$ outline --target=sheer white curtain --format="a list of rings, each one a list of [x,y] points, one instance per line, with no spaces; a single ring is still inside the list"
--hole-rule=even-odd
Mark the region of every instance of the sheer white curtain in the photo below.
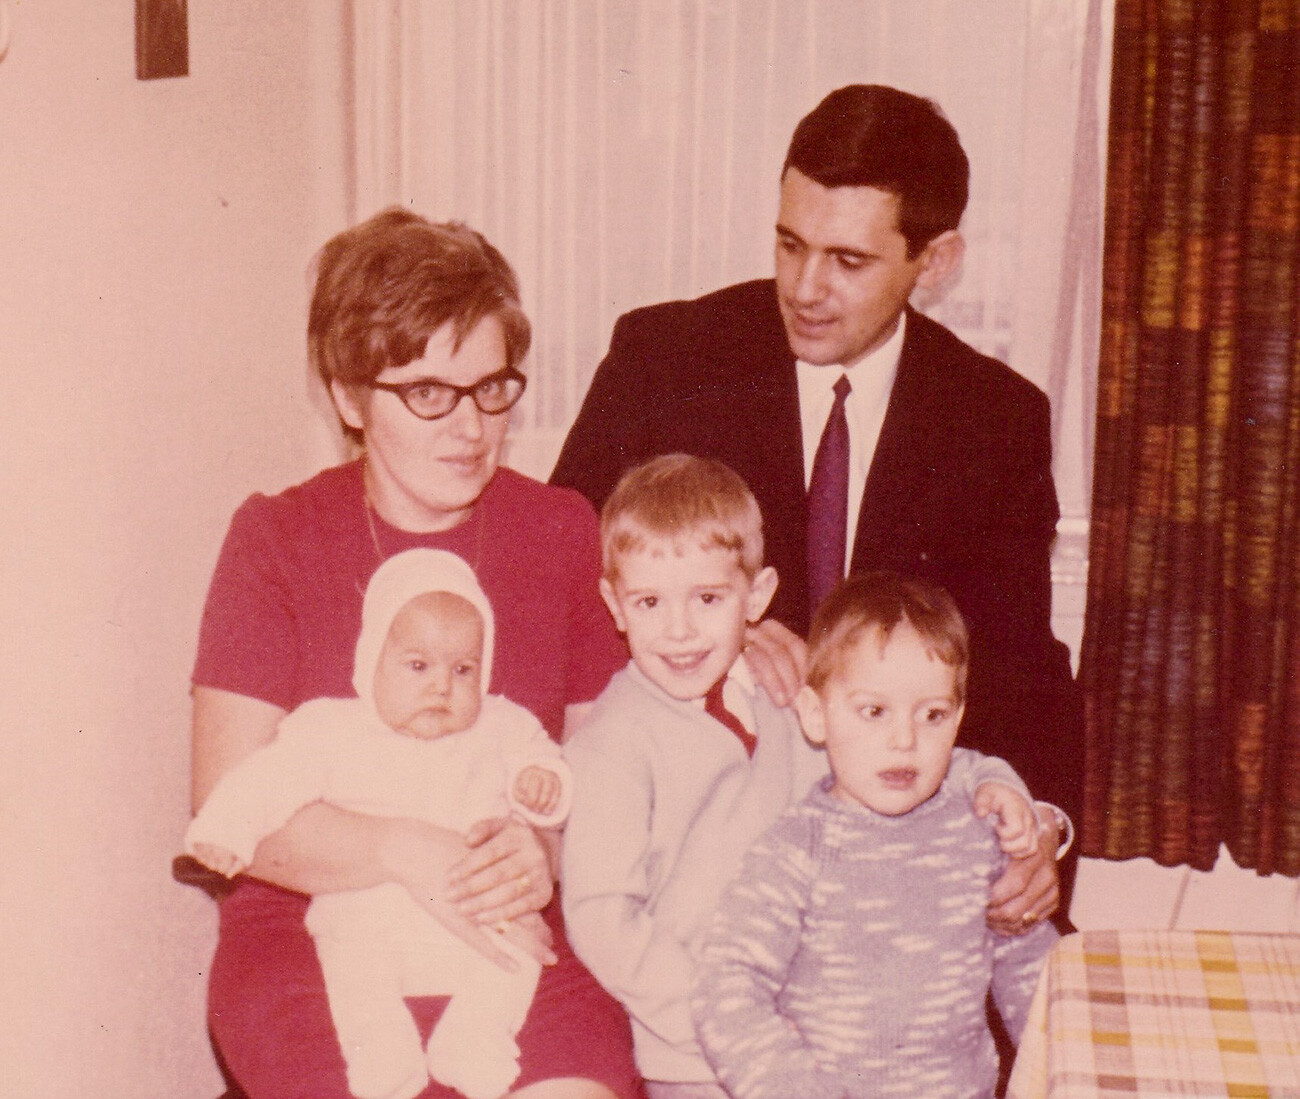
[[[962,274],[937,301],[917,303],[973,344],[1006,360],[1049,392],[1056,413],[1057,463],[1066,562],[1080,556],[1087,509],[1100,252],[1101,135],[1108,76],[1107,0],[354,0],[356,216],[399,202],[437,219],[459,218],[482,230],[516,265],[535,332],[529,391],[514,427],[511,463],[545,477],[620,313],[639,304],[705,292],[731,282],[770,275],[779,170],[793,125],[831,89],[850,82],[888,83],[936,99],[955,125],[972,160],[972,199],[962,227],[970,245]]]

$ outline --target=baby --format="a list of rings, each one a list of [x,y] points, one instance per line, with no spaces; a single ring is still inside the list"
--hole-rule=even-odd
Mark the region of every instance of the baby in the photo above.
[[[778,820],[746,857],[743,871],[726,892],[703,944],[693,997],[694,1017],[707,1058],[734,1099],[993,1096],[998,1064],[984,1006],[989,990],[1013,1040],[1019,1037],[1043,960],[1058,935],[1045,921],[1018,938],[997,935],[984,922],[990,886],[1003,870],[1007,851],[1027,855],[1033,846],[1007,834],[982,786],[972,804],[959,777],[984,756],[953,746],[963,710],[968,647],[967,629],[952,599],[938,587],[886,572],[852,577],[835,589],[816,613],[811,633],[808,681],[795,702],[806,736],[826,747],[832,774]]]
[[[191,824],[184,841],[188,853],[228,877],[249,866],[259,840],[279,829],[297,810],[319,799],[362,814],[419,819],[462,832],[482,819],[512,812],[541,827],[558,827],[568,815],[572,781],[559,749],[530,712],[503,697],[487,695],[493,649],[493,612],[470,567],[459,556],[439,550],[413,549],[389,558],[375,573],[366,591],[354,665],[355,699],[315,699],[284,717],[274,741],[253,753],[224,776]],[[539,972],[539,964],[493,929],[493,943],[516,963],[511,971],[492,962],[441,925],[400,885],[389,883],[368,889],[317,895],[305,919],[316,945],[347,1070],[349,1086],[358,1099],[409,1099],[425,1089],[430,1076],[474,1099],[496,1099],[518,1075],[517,1033],[529,1008]],[[451,995],[451,1000],[424,1049],[404,996]]]

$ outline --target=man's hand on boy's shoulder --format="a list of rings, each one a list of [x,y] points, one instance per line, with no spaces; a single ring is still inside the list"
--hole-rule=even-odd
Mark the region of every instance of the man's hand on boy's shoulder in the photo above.
[[[998,932],[1011,935],[1023,934],[1054,913],[1059,905],[1059,883],[1056,858],[1059,837],[1056,827],[1039,827],[1038,849],[1028,857],[1010,860],[1005,871],[994,884],[990,892],[986,921],[989,927]]]
[[[754,678],[778,706],[791,706],[803,683],[806,670],[807,646],[803,639],[778,621],[769,618],[747,627],[742,654]]]

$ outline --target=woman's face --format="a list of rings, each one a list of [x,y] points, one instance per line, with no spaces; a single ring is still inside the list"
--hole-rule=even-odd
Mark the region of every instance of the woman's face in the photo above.
[[[466,519],[499,464],[510,413],[483,414],[469,397],[462,398],[449,415],[429,422],[412,414],[395,393],[332,382],[331,391],[344,423],[364,433],[366,453],[366,483],[372,504],[385,520],[402,529],[419,532],[450,529]],[[425,355],[399,368],[384,369],[375,380],[389,384],[428,379],[468,387],[505,367],[507,358],[502,324],[495,316],[486,316],[466,337],[454,352],[452,326],[444,325],[429,338]]]

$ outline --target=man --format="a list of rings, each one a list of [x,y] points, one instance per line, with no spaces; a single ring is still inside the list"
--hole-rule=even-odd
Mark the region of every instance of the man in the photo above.
[[[1009,760],[1036,794],[1077,816],[1082,765],[1081,709],[1066,650],[1050,633],[1050,549],[1059,513],[1050,467],[1050,410],[1044,394],[1003,364],[981,355],[907,304],[914,289],[938,287],[958,266],[965,247],[957,227],[967,202],[969,166],[955,131],[933,103],[890,87],[854,85],[830,93],[796,128],[781,176],[775,279],[744,283],[697,299],[639,309],[621,318],[554,471],[552,482],[578,488],[599,507],[625,469],[655,454],[682,451],[725,461],[747,480],[761,505],[770,562],[781,579],[770,616],[801,636],[827,584],[846,573],[888,568],[942,584],[955,598],[971,628],[972,648],[967,708],[958,742]],[[1005,918],[1038,917],[1056,904],[1055,886],[1045,891],[1023,880],[995,892]],[[783,633],[770,629],[755,640],[780,647]]]

